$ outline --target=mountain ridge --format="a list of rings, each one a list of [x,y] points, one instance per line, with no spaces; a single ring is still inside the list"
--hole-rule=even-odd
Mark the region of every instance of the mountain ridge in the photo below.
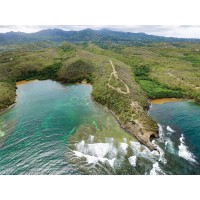
[[[158,42],[167,42],[171,43],[182,42],[195,42],[200,43],[200,39],[194,38],[182,38],[170,37],[150,35],[142,32],[138,33],[115,31],[107,29],[94,30],[89,28],[78,31],[71,30],[69,31],[65,31],[61,29],[53,28],[55,29],[44,29],[40,31],[32,33],[16,32],[11,31],[6,33],[0,33],[0,44],[2,45],[27,43],[32,42],[47,40],[51,42],[58,43],[62,43],[63,41],[72,42],[70,43],[90,42],[90,41],[98,43],[105,42],[111,42],[119,44],[121,43],[132,46],[133,45],[144,45],[149,43]]]

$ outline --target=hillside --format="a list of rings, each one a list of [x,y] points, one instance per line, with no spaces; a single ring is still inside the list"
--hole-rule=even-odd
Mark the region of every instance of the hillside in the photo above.
[[[147,114],[149,106],[149,99],[163,98],[166,97],[191,98],[200,103],[200,44],[193,39],[193,42],[179,41],[182,39],[176,39],[172,42],[159,42],[158,37],[141,34],[148,39],[141,42],[145,45],[134,45],[136,39],[132,39],[133,35],[126,37],[126,33],[120,33],[107,30],[95,31],[89,29],[78,32],[68,33],[68,38],[77,44],[64,42],[58,45],[53,42],[62,42],[62,38],[66,36],[65,31],[55,30],[51,31],[47,30],[32,34],[26,34],[18,33],[18,39],[12,39],[14,33],[8,35],[1,47],[0,56],[0,111],[13,104],[15,100],[16,81],[22,80],[39,79],[51,79],[59,81],[63,83],[75,83],[84,81],[93,85],[93,89],[92,96],[95,101],[108,108],[116,117],[122,127],[151,149],[155,149],[150,140],[154,137],[158,137],[158,129],[156,124]],[[33,40],[29,43],[25,43],[26,39],[21,43],[23,37],[27,37],[27,41]],[[85,42],[92,38],[98,38],[93,42]],[[42,41],[32,42],[42,38]],[[155,38],[156,42],[152,39],[150,43],[150,38]],[[107,44],[108,39],[113,41]],[[6,41],[9,41],[7,46]]]

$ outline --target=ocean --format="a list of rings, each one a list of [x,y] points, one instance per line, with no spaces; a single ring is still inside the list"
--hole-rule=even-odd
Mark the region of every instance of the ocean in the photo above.
[[[159,138],[152,141],[157,147],[158,151],[151,151],[146,147],[142,145],[132,136],[121,128],[110,112],[105,108],[95,103],[91,98],[92,86],[81,84],[68,85],[49,80],[41,81],[36,80],[18,86],[17,93],[17,102],[10,108],[0,114],[0,174],[77,174],[124,174],[131,175],[135,174],[139,175],[156,174],[200,174],[200,106],[192,102],[187,101],[159,104],[153,104],[149,111],[149,115],[159,124]]]

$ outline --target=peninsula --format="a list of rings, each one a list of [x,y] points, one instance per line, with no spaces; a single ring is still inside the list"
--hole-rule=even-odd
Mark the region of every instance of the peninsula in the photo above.
[[[158,127],[155,121],[147,115],[151,99],[172,98],[188,98],[193,99],[197,102],[200,102],[200,55],[198,49],[200,49],[200,40],[174,39],[174,40],[162,37],[154,36],[142,35],[138,33],[137,37],[133,34],[128,36],[126,33],[104,30],[96,31],[89,29],[72,33],[57,29],[44,30],[37,33],[27,34],[8,33],[0,34],[0,111],[13,104],[15,100],[17,86],[16,81],[39,79],[37,80],[44,80],[49,79],[59,81],[62,83],[79,83],[83,82],[92,84],[93,88],[92,96],[93,100],[109,109],[112,114],[116,117],[122,128],[138,139],[143,144],[147,146],[150,150],[154,150],[155,146],[151,143],[151,139],[158,137]]]

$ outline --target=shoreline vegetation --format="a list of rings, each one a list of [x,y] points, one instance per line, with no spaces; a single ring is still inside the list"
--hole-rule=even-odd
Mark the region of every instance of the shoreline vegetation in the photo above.
[[[147,146],[150,150],[154,150],[155,146],[151,143],[151,139],[159,137],[158,132],[158,126],[156,122],[147,115],[150,103],[162,103],[172,101],[180,101],[176,99],[193,99],[197,102],[200,102],[200,92],[198,83],[200,82],[198,62],[195,61],[195,66],[192,65],[194,61],[189,62],[184,60],[184,56],[191,55],[197,59],[197,53],[193,50],[197,48],[196,44],[183,44],[186,46],[158,43],[153,43],[146,46],[127,46],[110,44],[110,46],[105,46],[89,43],[70,44],[65,42],[58,46],[50,46],[38,49],[21,50],[0,52],[0,110],[7,108],[15,102],[17,85],[23,84],[35,80],[43,80],[50,79],[64,84],[68,83],[71,84],[78,83],[91,84],[93,88],[91,96],[94,101],[109,109],[119,122],[121,127],[139,140],[143,144]],[[190,80],[188,77],[194,77]]]

